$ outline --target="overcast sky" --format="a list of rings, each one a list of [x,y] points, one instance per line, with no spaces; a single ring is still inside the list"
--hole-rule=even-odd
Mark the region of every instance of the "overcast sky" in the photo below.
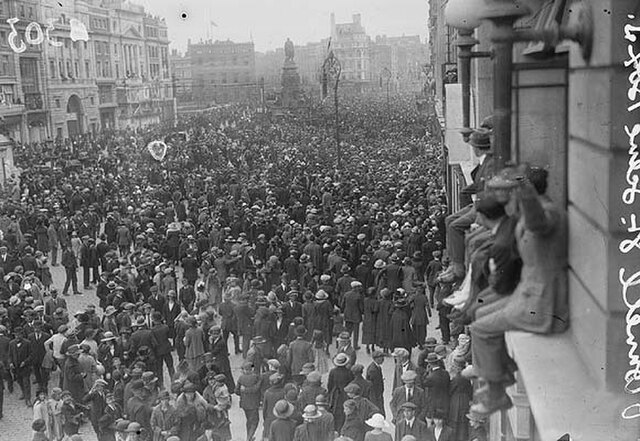
[[[336,13],[336,23],[350,22],[353,13],[360,13],[362,23],[368,35],[372,37],[385,34],[389,36],[420,35],[424,42],[427,30],[428,0],[221,0],[133,0],[134,3],[142,4],[151,14],[166,17],[172,47],[185,51],[188,37],[195,41],[208,38],[223,40],[230,39],[237,42],[249,41],[252,35],[257,52],[284,46],[287,37],[291,38],[295,44],[318,41],[329,36],[330,28],[330,12]],[[187,15],[186,20],[180,17],[184,11]],[[210,25],[213,20],[217,27]]]

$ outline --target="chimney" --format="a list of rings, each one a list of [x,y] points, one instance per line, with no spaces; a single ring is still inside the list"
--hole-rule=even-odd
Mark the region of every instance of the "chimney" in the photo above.
[[[353,14],[352,19],[353,23],[357,25],[360,25],[361,23],[361,16],[358,12],[358,14]]]

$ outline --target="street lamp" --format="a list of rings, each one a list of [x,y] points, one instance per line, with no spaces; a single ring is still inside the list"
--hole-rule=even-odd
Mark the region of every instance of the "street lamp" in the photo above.
[[[480,24],[480,20],[490,20],[494,25],[491,36],[492,48],[494,92],[494,149],[495,166],[498,171],[511,157],[511,118],[512,96],[513,43],[523,41],[543,41],[553,47],[565,39],[579,42],[584,60],[588,62],[591,55],[593,36],[593,16],[589,5],[581,0],[573,3],[571,7],[572,14],[570,23],[566,26],[561,26],[554,22],[552,26],[542,29],[513,30],[514,23],[520,18],[531,13],[530,9],[525,5],[513,0],[451,0],[447,6],[447,22],[452,26],[463,30],[463,34],[474,29]],[[468,40],[464,45],[472,44]]]
[[[390,70],[386,67],[384,67],[382,71],[383,76],[386,78],[386,90],[387,106],[389,109],[389,88],[391,77],[392,79],[392,74]]]
[[[323,99],[327,94],[327,86],[329,77],[333,77],[335,81],[334,86],[334,101],[335,123],[336,152],[337,154],[337,166],[339,170],[341,167],[341,155],[340,138],[339,125],[338,88],[341,71],[341,63],[335,55],[333,51],[330,51],[323,64],[322,71],[322,83]]]

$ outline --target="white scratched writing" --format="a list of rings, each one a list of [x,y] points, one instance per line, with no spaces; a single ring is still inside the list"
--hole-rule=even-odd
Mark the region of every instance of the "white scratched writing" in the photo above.
[[[640,357],[637,353],[638,345],[633,329],[640,324],[640,292],[639,288],[630,289],[640,284],[640,270],[625,278],[626,268],[619,268],[619,282],[622,288],[623,301],[627,308],[627,312],[625,316],[628,351],[628,363],[630,368],[624,375],[625,384],[624,389],[626,393],[635,394],[640,393]],[[622,193],[622,199],[625,205],[629,206],[634,204],[637,195],[640,191],[640,177],[637,173],[640,168],[636,139],[640,132],[640,124],[636,124],[631,128],[625,124],[624,129],[628,137],[629,147],[628,153],[629,157],[625,179],[628,186]],[[628,44],[629,59],[624,61],[624,67],[633,69],[628,78],[630,86],[627,92],[627,97],[632,103],[626,110],[631,113],[640,107],[640,101],[637,97],[640,93],[640,54],[634,54],[633,44]],[[634,250],[640,250],[640,226],[638,226],[636,214],[630,213],[629,218],[621,217],[621,223],[627,227],[627,232],[634,235],[634,238],[621,240],[619,246],[620,253],[627,254]],[[640,403],[635,403],[626,407],[621,413],[622,419],[632,419],[640,417]],[[635,43],[637,39],[636,32],[640,32],[640,27],[628,24],[624,28],[624,37],[628,42]],[[628,19],[635,19],[635,15],[628,15]],[[631,291],[635,292],[633,297]]]
[[[39,23],[35,22],[30,22],[26,27],[24,33],[24,40],[20,38],[19,32],[15,26],[20,20],[16,17],[5,20],[10,25],[11,31],[7,37],[7,41],[10,47],[14,52],[19,53],[25,52],[27,48],[27,44],[34,46],[42,44],[46,40],[52,46],[60,48],[63,44],[51,37],[50,32],[54,30],[53,20],[49,19],[44,31]],[[70,34],[69,38],[74,42],[79,40],[88,41],[89,37],[85,25],[77,19],[70,19]]]

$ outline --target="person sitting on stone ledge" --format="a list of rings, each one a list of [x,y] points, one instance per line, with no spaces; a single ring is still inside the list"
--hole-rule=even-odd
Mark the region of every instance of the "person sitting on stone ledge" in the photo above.
[[[507,210],[514,217],[518,219],[515,231],[518,250],[522,259],[522,268],[519,282],[512,294],[478,308],[475,320],[471,325],[473,368],[467,371],[468,376],[477,376],[486,381],[487,385],[476,392],[476,403],[471,407],[472,412],[482,415],[487,415],[499,410],[510,408],[512,404],[504,388],[514,382],[515,364],[508,355],[504,338],[504,332],[516,330],[542,334],[562,332],[568,327],[568,311],[566,291],[561,285],[567,265],[566,214],[546,194],[548,172],[543,169],[520,165],[494,179],[502,179],[513,188]],[[494,275],[499,262],[493,258],[488,262]],[[489,289],[496,289],[490,285]]]
[[[443,281],[451,281],[464,278],[465,274],[464,262],[465,252],[464,242],[466,233],[474,222],[476,217],[476,211],[472,202],[457,212],[448,216],[445,221],[447,245],[447,250],[452,262],[450,269],[440,276]],[[475,156],[479,158],[480,163],[470,172],[474,182],[462,189],[461,196],[470,201],[470,197],[484,191],[485,183],[492,176],[494,164],[493,156],[491,149],[492,119],[489,117],[484,120],[479,129],[474,130],[471,134],[468,142],[473,148]]]

